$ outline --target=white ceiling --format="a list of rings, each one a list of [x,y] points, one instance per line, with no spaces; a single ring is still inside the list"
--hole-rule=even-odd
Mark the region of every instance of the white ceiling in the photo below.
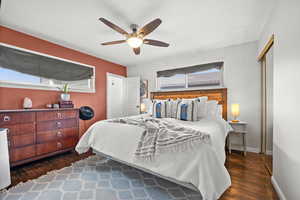
[[[122,65],[129,66],[145,63],[154,59],[161,58],[195,50],[203,51],[253,41],[258,39],[264,25],[268,18],[271,11],[271,5],[274,0],[47,0],[2,0],[2,4],[0,14],[0,23],[7,27],[36,36],[40,38],[102,58]],[[142,26],[156,18],[162,18],[162,24],[146,38],[156,39],[170,43],[170,47],[166,48],[162,48],[145,45],[141,46],[141,55],[136,56],[126,43],[112,46],[100,46],[101,42],[123,39],[122,35],[107,27],[98,20],[100,16],[108,19],[128,31],[130,24],[135,23]]]

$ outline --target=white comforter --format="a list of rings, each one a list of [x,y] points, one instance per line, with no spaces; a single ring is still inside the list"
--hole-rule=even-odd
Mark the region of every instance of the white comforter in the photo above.
[[[204,144],[196,149],[184,152],[163,154],[157,157],[155,161],[149,162],[138,161],[134,157],[134,153],[137,147],[140,137],[144,130],[139,127],[125,124],[111,123],[104,121],[100,121],[91,126],[81,138],[76,147],[76,151],[80,153],[86,152],[91,148],[97,151],[115,158],[137,166],[143,168],[147,169],[164,176],[183,182],[192,184],[198,188],[205,200],[214,200],[219,198],[222,194],[231,184],[230,176],[224,165],[225,159],[225,139],[228,133],[231,129],[230,125],[225,120],[215,120],[203,119],[197,122],[183,121],[170,118],[165,118],[161,120],[172,121],[190,127],[198,129],[211,135],[212,144]]]

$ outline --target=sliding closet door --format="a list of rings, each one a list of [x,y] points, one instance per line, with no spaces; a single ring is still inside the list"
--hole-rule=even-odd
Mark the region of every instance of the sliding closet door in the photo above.
[[[275,36],[272,35],[261,52],[258,58],[261,63],[262,81],[262,127],[261,133],[262,131],[261,144],[261,152],[264,157],[264,164],[268,171],[272,174],[272,166],[273,156],[272,158],[273,150],[273,104],[274,100],[273,93],[274,87],[273,89],[274,81],[274,70],[273,61],[274,53],[273,55],[274,49],[274,40]]]
[[[265,155],[265,162],[266,166],[271,173],[272,171],[272,162],[273,142],[273,99],[274,101],[273,94],[273,76],[274,78],[273,71],[273,46],[272,46],[267,53],[265,57],[266,71],[266,99],[266,110],[265,108],[266,114],[266,121],[265,119],[266,125],[265,124],[266,130],[266,135],[265,150],[266,148]]]

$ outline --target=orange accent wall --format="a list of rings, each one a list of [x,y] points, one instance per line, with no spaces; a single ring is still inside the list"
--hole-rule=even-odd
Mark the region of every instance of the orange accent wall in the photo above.
[[[52,43],[14,30],[1,26],[0,27],[0,42],[31,50],[66,59],[90,65],[95,66],[96,76],[96,93],[85,93],[71,92],[71,98],[77,108],[78,107],[85,105],[91,106],[95,112],[95,119],[86,122],[80,121],[80,127],[81,133],[94,122],[106,118],[106,73],[108,72],[124,76],[127,74],[127,68],[123,66],[94,57],[81,52]],[[21,109],[22,107],[24,97],[28,97],[32,99],[34,108],[45,108],[45,105],[49,103],[56,103],[59,99],[60,92],[56,91],[9,88],[0,87],[0,109]]]

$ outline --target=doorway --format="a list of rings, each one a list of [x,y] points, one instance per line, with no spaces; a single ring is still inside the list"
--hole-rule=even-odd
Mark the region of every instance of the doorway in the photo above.
[[[124,92],[125,88],[125,77],[117,75],[111,73],[107,73],[107,119],[122,117],[124,116],[124,101],[126,93]]]
[[[140,114],[140,77],[128,77],[128,78],[111,73],[107,73],[107,119],[123,117],[127,116],[131,116]]]
[[[273,70],[274,66],[273,65],[273,60],[274,46],[273,48],[274,40],[274,35],[268,42],[259,58],[261,63],[262,77],[262,125],[261,148],[261,152],[264,156],[264,164],[270,174],[272,175],[273,159],[273,103],[274,100],[273,95],[273,76],[274,78]]]

